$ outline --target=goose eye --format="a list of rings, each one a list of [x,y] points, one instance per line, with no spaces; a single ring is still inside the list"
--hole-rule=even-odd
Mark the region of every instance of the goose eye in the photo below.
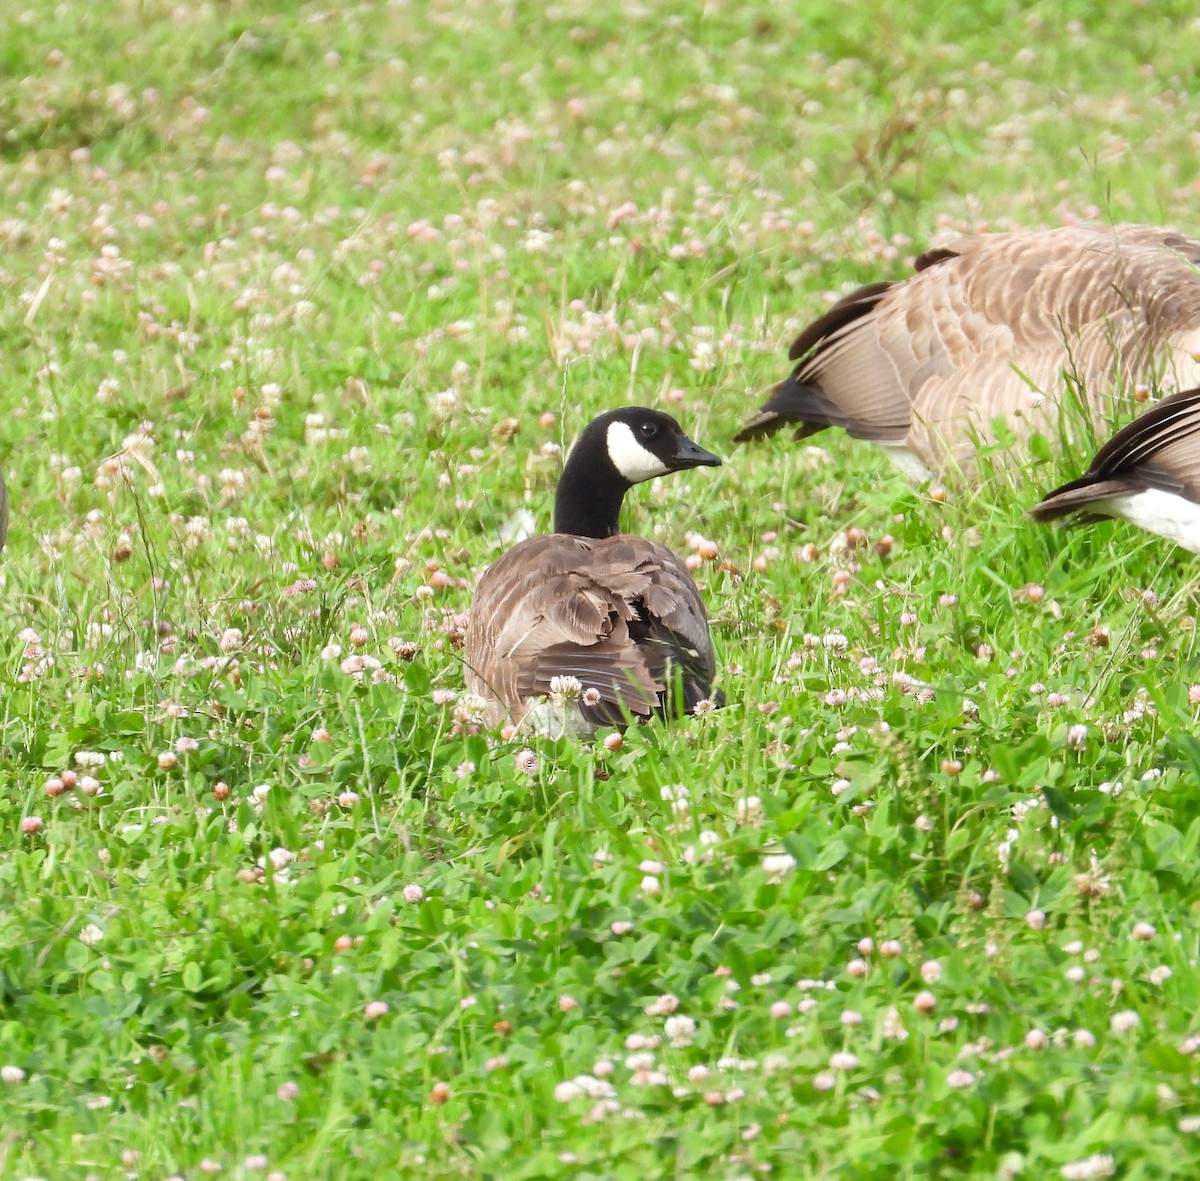
[[[652,422],[643,422],[639,428],[641,435],[645,438],[649,439],[657,435],[658,431],[658,425]]]

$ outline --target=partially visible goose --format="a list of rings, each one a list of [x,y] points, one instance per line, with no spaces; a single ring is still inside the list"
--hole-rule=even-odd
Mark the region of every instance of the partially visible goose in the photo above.
[[[1165,398],[1114,435],[1097,453],[1085,475],[1051,492],[1029,512],[1036,520],[1049,521],[1079,512],[1085,520],[1106,517],[1122,518],[1146,530],[1167,538],[1184,548],[1200,554],[1200,389],[1194,389]]]
[[[883,445],[907,474],[923,479],[955,465],[970,469],[977,441],[993,440],[992,420],[1001,415],[1020,439],[1037,430],[1057,440],[1065,373],[1085,390],[1091,415],[1101,424],[1113,420],[1106,403],[1138,383],[1188,388],[1200,382],[1200,242],[1167,230],[1144,226],[1077,225],[1058,229],[989,234],[961,239],[917,258],[915,275],[902,281],[869,284],[846,296],[798,336],[788,355],[800,363],[735,437],[738,442],[767,435],[795,423],[799,439],[831,425]]]
[[[624,495],[634,484],[680,470],[721,464],[719,459],[689,439],[670,415],[649,409],[628,407],[604,413],[587,426],[569,454],[555,494],[554,533],[526,539],[501,556],[481,577],[471,608],[464,653],[468,691],[488,700],[486,719],[493,726],[506,719],[555,734],[586,734],[600,725],[623,725],[626,711],[641,720],[682,707],[687,713],[711,694],[716,660],[702,598],[684,563],[672,551],[648,539],[619,533],[619,514]]]

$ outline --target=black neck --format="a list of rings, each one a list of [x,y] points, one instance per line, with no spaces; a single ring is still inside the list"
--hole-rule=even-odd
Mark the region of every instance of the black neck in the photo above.
[[[624,495],[630,485],[614,469],[606,454],[599,455],[582,445],[582,439],[568,458],[558,485],[555,503],[554,532],[602,539],[619,532],[619,514]]]

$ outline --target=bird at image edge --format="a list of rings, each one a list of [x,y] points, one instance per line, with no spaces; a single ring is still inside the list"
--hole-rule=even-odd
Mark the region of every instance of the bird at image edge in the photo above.
[[[1117,433],[1097,453],[1086,474],[1054,490],[1029,512],[1037,520],[1050,521],[1078,514],[1082,522],[1107,517],[1120,518],[1166,538],[1192,552],[1200,552],[1200,388],[1166,397]]]
[[[973,466],[976,446],[994,439],[993,420],[1001,417],[1017,440],[1038,432],[1057,444],[1075,434],[1066,401],[1069,378],[1094,429],[1134,413],[1136,387],[1182,389],[1200,384],[1200,241],[1155,226],[1082,224],[1052,229],[983,234],[954,241],[918,257],[912,277],[864,286],[845,296],[797,336],[788,356],[798,364],[734,438],[740,442],[765,436],[791,424],[800,439],[831,426],[882,446],[902,472],[918,480]]]

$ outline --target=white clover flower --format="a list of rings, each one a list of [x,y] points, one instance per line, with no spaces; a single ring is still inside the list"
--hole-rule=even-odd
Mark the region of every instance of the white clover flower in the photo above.
[[[550,684],[550,698],[556,705],[579,700],[584,692],[582,684],[577,677],[566,675],[560,675],[552,678]]]
[[[587,1097],[594,1099],[607,1099],[615,1096],[615,1091],[611,1083],[603,1079],[584,1074],[576,1077],[573,1081]]]
[[[627,1036],[623,1044],[626,1049],[637,1052],[657,1049],[662,1041],[658,1035],[650,1035],[635,1033]],[[652,1054],[649,1061],[653,1061]]]
[[[580,1097],[585,1093],[575,1080],[566,1080],[555,1085],[554,1095],[557,1102],[562,1103],[567,1103],[576,1098]]]
[[[781,883],[795,868],[797,863],[794,857],[788,853],[769,855],[763,858],[762,867],[768,881],[774,883]]]
[[[381,661],[369,655],[358,653],[344,659],[340,666],[343,673],[361,681],[365,673],[381,669]]]
[[[693,1039],[697,1026],[694,1019],[685,1015],[677,1014],[667,1018],[664,1024],[664,1032],[673,1047],[680,1048],[690,1045]]]
[[[888,1009],[885,1015],[882,1031],[885,1038],[902,1042],[908,1038],[909,1034],[904,1025],[898,1010],[893,1006]]]
[[[756,796],[748,796],[737,799],[735,810],[735,821],[740,825],[758,826],[761,822],[763,817],[762,800]]]
[[[1079,1161],[1069,1163],[1061,1167],[1061,1174],[1066,1181],[1092,1181],[1113,1176],[1115,1172],[1114,1158],[1109,1154],[1098,1153]]]

